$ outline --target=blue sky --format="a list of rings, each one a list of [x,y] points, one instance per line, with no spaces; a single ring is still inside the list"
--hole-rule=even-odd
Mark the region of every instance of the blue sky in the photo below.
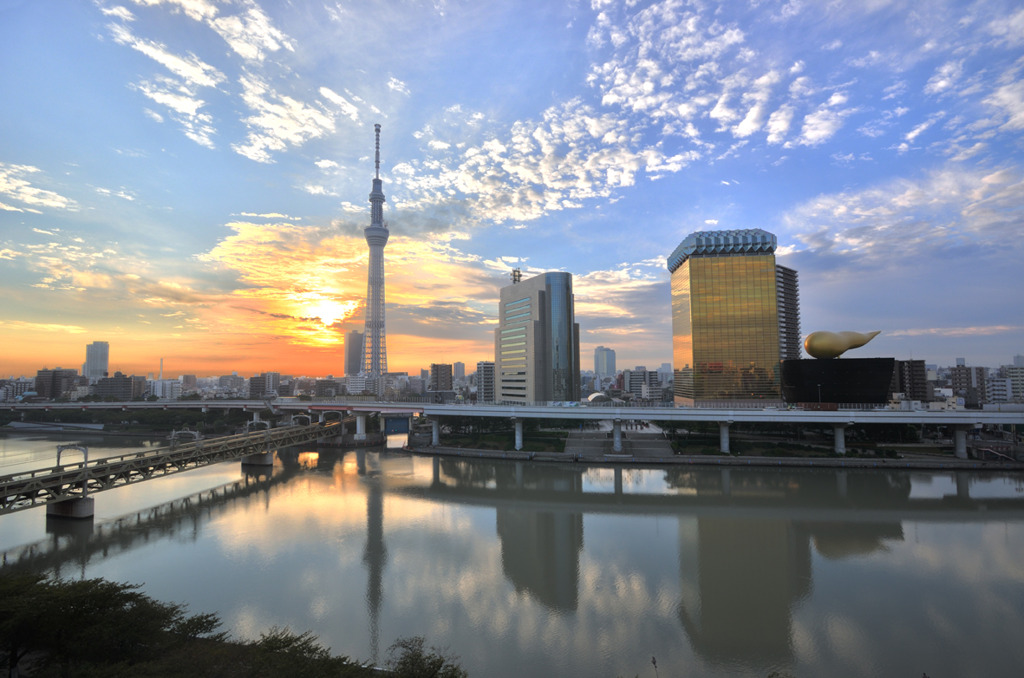
[[[282,372],[317,375],[342,373],[341,334],[362,327],[374,122],[382,125],[382,173],[391,238],[386,251],[389,368],[414,371],[431,363],[492,359],[498,292],[513,268],[572,272],[585,369],[597,344],[616,349],[620,368],[671,361],[667,256],[685,236],[697,230],[763,228],[779,236],[779,261],[800,274],[803,330],[882,330],[859,354],[997,366],[1024,352],[1022,131],[1024,124],[1024,11],[1014,2],[573,2],[287,2],[160,0],[77,2],[0,0],[0,314],[0,374],[30,374],[42,366],[79,366],[90,340],[111,341],[111,369],[150,373],[164,357],[168,373]]]

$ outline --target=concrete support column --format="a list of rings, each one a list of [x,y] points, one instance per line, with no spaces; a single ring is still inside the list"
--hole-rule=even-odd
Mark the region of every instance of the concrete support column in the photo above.
[[[253,412],[253,417],[252,421],[254,424],[260,422],[261,420],[260,416],[260,412],[257,410]]]
[[[970,499],[970,491],[969,493],[970,481],[966,473],[956,473],[955,478],[957,490],[957,497],[960,499],[966,500]]]
[[[433,419],[431,423],[432,423],[432,438],[431,445],[435,447],[439,445],[440,429],[440,423],[438,419]]]
[[[845,433],[845,429],[849,424],[834,424],[834,450],[837,455],[846,455]]]
[[[956,425],[954,429],[954,437],[955,457],[961,459],[967,459],[967,447],[966,443],[967,439],[967,427],[963,425]]]
[[[82,497],[46,503],[46,517],[81,519],[90,519],[94,517],[94,508],[95,500],[91,497]]]
[[[620,419],[614,419],[612,423],[613,425],[613,447],[612,445],[613,452],[618,453],[622,452],[622,423]]]
[[[356,418],[356,429],[355,440],[366,440],[366,414],[358,414]]]
[[[264,453],[259,453],[243,456],[241,461],[243,465],[260,466],[272,466],[274,461],[275,451],[269,451]]]
[[[326,413],[322,411],[321,411],[318,416],[318,420],[321,424],[325,422],[326,420]]]
[[[726,454],[730,454],[729,427],[732,422],[730,421],[725,421],[723,422],[719,422],[720,448],[721,453]]]
[[[523,446],[523,423],[522,419],[516,418],[514,419],[515,435],[515,450],[521,450]]]

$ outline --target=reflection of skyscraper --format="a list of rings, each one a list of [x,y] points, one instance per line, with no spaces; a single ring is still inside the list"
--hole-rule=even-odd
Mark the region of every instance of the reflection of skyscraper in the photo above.
[[[703,400],[742,400],[779,399],[781,395],[779,378],[780,334],[775,256],[776,240],[774,235],[760,229],[695,232],[683,240],[669,258],[667,264],[671,272],[674,378],[674,393],[677,404],[690,404]]]
[[[497,532],[501,540],[501,555],[503,571],[518,591],[526,591],[542,603],[554,609],[575,610],[577,606],[579,567],[579,557],[583,544],[583,514],[566,509],[543,511],[527,508],[498,508],[497,513]]]
[[[680,619],[696,651],[706,658],[732,662],[751,660],[770,665],[792,661],[791,610],[794,603],[808,593],[811,580],[811,556],[808,536],[790,521],[749,517],[702,517],[680,522],[681,571],[684,595],[679,607]]]
[[[579,326],[574,320],[574,303],[571,274],[563,272],[548,272],[502,288],[500,294],[499,325],[495,332],[496,400],[500,402],[573,401],[580,399],[579,360]]]
[[[665,474],[670,486],[691,491],[699,499],[696,505],[717,506],[726,510],[679,516],[679,534],[681,593],[678,614],[696,652],[716,662],[753,662],[763,665],[789,664],[793,658],[793,607],[812,590],[812,542],[818,555],[829,559],[869,554],[885,548],[883,541],[904,539],[899,517],[906,508],[910,492],[909,475],[893,473],[802,470],[776,473],[736,469],[711,470],[671,469]],[[875,516],[863,522],[861,508],[890,511],[891,522]],[[783,507],[783,514],[770,510]]]
[[[88,380],[90,384],[94,384],[104,377],[108,376],[109,366],[109,343],[104,341],[96,341],[86,346],[86,359],[83,369],[83,374]]]
[[[383,219],[383,205],[385,198],[382,188],[382,181],[379,176],[380,162],[380,124],[375,124],[375,173],[369,198],[371,205],[371,225],[364,230],[365,237],[369,247],[369,261],[367,295],[365,314],[365,355],[364,370],[367,377],[376,380],[376,391],[378,395],[383,395],[384,377],[387,371],[385,315],[385,288],[383,251],[389,236],[388,226]]]
[[[363,371],[364,363],[364,334],[356,330],[351,330],[345,334],[345,372],[346,376],[350,376],[357,375]]]

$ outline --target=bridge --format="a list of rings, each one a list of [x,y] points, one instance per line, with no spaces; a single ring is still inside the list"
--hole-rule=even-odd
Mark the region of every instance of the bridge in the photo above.
[[[303,414],[325,422],[330,414],[354,416],[356,421],[355,440],[366,440],[367,415],[375,414],[394,419],[424,416],[432,423],[432,445],[439,446],[441,417],[488,417],[514,421],[516,451],[523,448],[523,421],[530,419],[554,419],[576,421],[612,421],[612,451],[622,452],[622,424],[632,420],[686,423],[709,422],[718,424],[720,452],[730,454],[729,427],[735,423],[783,423],[825,426],[833,428],[834,450],[839,455],[846,454],[845,431],[850,426],[868,424],[942,425],[952,427],[955,455],[967,459],[967,431],[985,426],[1015,426],[1024,423],[1024,412],[995,410],[911,410],[879,408],[875,406],[842,406],[832,411],[780,407],[776,406],[754,407],[740,403],[710,407],[675,407],[670,404],[642,403],[637,405],[564,403],[498,404],[448,404],[419,401],[379,401],[357,397],[305,400],[282,398],[274,400],[196,400],[188,401],[56,403],[3,403],[0,408],[21,412],[42,411],[119,409],[124,411],[154,409],[172,410],[181,409],[238,409],[251,413],[255,422],[269,409],[272,415]]]
[[[92,460],[63,465],[59,463],[53,467],[0,476],[0,515],[46,504],[48,515],[89,519],[93,515],[94,501],[89,494],[217,463],[242,458],[244,463],[272,464],[274,451],[280,448],[305,444],[342,433],[343,425],[337,422],[281,427],[210,439],[200,439],[193,442]]]

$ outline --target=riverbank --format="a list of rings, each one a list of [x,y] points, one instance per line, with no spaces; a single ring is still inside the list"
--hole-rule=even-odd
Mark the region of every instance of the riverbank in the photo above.
[[[690,455],[570,454],[562,453],[484,450],[441,446],[404,447],[409,452],[424,456],[432,456],[564,464],[582,464],[596,466],[658,467],[663,466],[751,467],[766,468],[780,467],[889,469],[894,470],[944,470],[1024,472],[1024,463],[987,461],[920,455],[891,458],[866,457],[788,457],[724,455]]]

